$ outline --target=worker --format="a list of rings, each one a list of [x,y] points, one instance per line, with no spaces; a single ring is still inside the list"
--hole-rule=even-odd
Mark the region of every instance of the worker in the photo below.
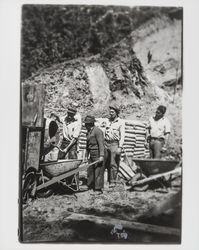
[[[168,144],[171,127],[169,120],[165,117],[166,109],[166,107],[162,105],[159,105],[157,109],[154,117],[152,117],[149,119],[148,130],[148,134],[147,139],[149,143],[150,153],[151,153],[151,157],[154,158],[160,159],[162,157],[162,153],[165,153],[168,147]]]
[[[89,154],[89,159],[90,163],[97,161],[100,161],[94,165],[90,166],[87,171],[87,182],[88,188],[94,190],[96,194],[100,194],[103,192],[104,182],[104,158],[105,152],[104,141],[104,137],[103,133],[101,129],[95,126],[95,116],[91,116],[87,115],[85,119],[85,126],[87,130],[87,147],[86,145],[87,152],[88,156]]]
[[[77,144],[79,135],[80,135],[82,123],[81,121],[81,117],[79,113],[77,113],[77,109],[75,108],[68,108],[67,114],[64,118],[60,119],[63,125],[63,137],[60,148],[61,148],[62,151],[59,151],[58,158],[59,159],[63,159],[67,157],[69,159],[77,159]]]
[[[125,133],[125,125],[124,121],[120,118],[119,117],[119,109],[118,107],[114,105],[115,106],[109,106],[110,116],[106,127],[105,134],[105,147],[107,148],[108,154],[108,162],[107,160],[108,165],[107,167],[108,171],[108,175],[109,187],[114,187],[116,182],[117,174],[119,169],[120,157],[124,141]]]

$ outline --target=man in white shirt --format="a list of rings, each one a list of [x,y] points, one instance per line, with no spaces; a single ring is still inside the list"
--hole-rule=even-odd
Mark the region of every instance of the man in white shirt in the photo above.
[[[150,118],[149,121],[149,127],[148,125],[149,133],[148,139],[149,141],[149,145],[151,153],[152,158],[161,158],[163,152],[166,152],[168,145],[169,136],[171,131],[171,126],[169,121],[165,116],[166,111],[166,107],[162,105],[161,105],[157,108],[155,116]]]
[[[124,141],[125,133],[125,124],[123,120],[119,118],[119,108],[115,106],[109,106],[110,112],[110,116],[105,132],[105,147],[107,148],[108,154],[108,161],[107,166],[108,164],[108,170],[110,187],[114,186],[119,168],[120,156],[122,149]]]
[[[68,158],[71,159],[77,159],[77,144],[78,138],[80,134],[82,125],[81,119],[81,115],[78,113],[77,112],[76,108],[69,108],[67,112],[67,116],[63,117],[65,118],[60,119],[63,125],[63,137],[60,149],[65,152],[63,152],[59,151],[58,158],[60,159],[64,159],[68,153]]]

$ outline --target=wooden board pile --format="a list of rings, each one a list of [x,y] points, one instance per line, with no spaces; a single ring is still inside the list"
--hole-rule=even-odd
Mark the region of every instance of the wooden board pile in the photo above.
[[[124,120],[125,122],[125,137],[122,154],[121,153],[121,158],[124,159],[125,155],[125,153],[128,157],[139,158],[149,158],[149,149],[146,149],[145,145],[146,143],[146,122],[128,120]],[[78,152],[79,150],[79,157],[83,157],[86,147],[86,135],[87,131],[83,125],[79,139]],[[104,133],[105,131],[107,119],[105,118],[100,118],[98,119],[97,119],[96,126],[98,126]]]
[[[127,156],[135,158],[148,158],[149,156],[149,150],[145,148],[146,140],[146,131],[147,133],[146,126],[146,122],[135,121],[129,120],[125,120],[125,138],[123,147],[124,149],[121,156],[124,157],[124,156],[126,152]]]

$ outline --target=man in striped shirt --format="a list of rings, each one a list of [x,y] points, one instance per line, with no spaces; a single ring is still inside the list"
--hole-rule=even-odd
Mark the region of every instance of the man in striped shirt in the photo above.
[[[117,174],[119,169],[120,157],[124,141],[125,133],[125,124],[123,120],[119,118],[119,108],[115,106],[111,105],[113,106],[109,106],[110,111],[110,115],[108,123],[106,127],[105,134],[105,145],[108,151],[108,159],[107,166],[108,170],[109,186],[112,187],[115,185],[116,177],[117,179]]]

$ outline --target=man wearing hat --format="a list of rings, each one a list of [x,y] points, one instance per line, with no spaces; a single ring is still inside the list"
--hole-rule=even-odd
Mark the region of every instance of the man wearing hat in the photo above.
[[[82,127],[81,121],[81,117],[78,116],[78,120],[77,117],[77,109],[75,108],[68,108],[67,115],[67,116],[61,119],[62,125],[63,123],[63,137],[61,145],[61,147],[60,147],[62,151],[59,151],[58,158],[59,159],[64,159],[68,153],[68,158],[71,159],[77,159],[77,141],[81,131],[81,125]]]
[[[100,194],[103,192],[102,190],[104,186],[104,158],[105,152],[104,141],[104,137],[103,133],[101,129],[95,126],[95,120],[94,116],[91,116],[87,115],[85,119],[85,126],[87,130],[87,147],[86,145],[87,152],[90,158],[89,158],[91,163],[92,162],[99,161],[99,163],[89,167],[87,173],[87,179],[88,177],[87,184],[89,189],[93,189],[96,193]]]
[[[149,123],[148,128],[149,132],[148,139],[151,156],[153,158],[161,158],[163,152],[166,152],[168,146],[168,142],[170,133],[171,127],[169,120],[165,117],[166,109],[166,107],[162,105],[159,105],[157,109],[154,117],[152,117],[149,119]]]
[[[110,107],[109,105],[110,115],[109,120],[106,128],[105,135],[105,145],[108,151],[108,167],[107,165],[108,170],[109,182],[109,186],[111,187],[115,186],[115,182],[117,177],[117,174],[119,169],[120,157],[124,141],[125,133],[125,124],[123,120],[119,118],[119,108],[115,105],[111,105]]]

